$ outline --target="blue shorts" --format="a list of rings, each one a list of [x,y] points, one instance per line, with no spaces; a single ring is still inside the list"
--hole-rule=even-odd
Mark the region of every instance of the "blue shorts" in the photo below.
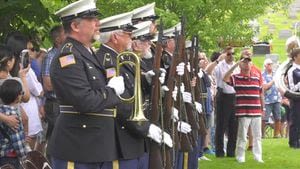
[[[267,121],[269,121],[270,116],[271,118],[271,112],[273,115],[273,120],[281,120],[281,114],[280,110],[281,112],[280,108],[281,104],[280,102],[276,102],[276,103],[265,104],[266,112],[265,111],[265,116],[264,120]]]

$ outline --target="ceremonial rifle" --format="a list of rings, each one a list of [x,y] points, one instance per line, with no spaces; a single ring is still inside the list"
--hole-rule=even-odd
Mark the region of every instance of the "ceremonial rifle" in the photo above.
[[[163,24],[161,19],[160,21],[158,37],[158,40],[156,44],[154,61],[153,63],[153,67],[155,74],[152,78],[151,102],[151,112],[150,119],[151,123],[158,125],[160,120],[160,116],[162,113],[160,109],[160,101],[161,97],[160,93],[161,91],[160,87],[161,87],[159,79],[160,73],[161,62],[161,58],[163,47],[162,49],[163,28]],[[160,169],[164,168],[165,159],[162,156],[161,149],[159,145],[153,141],[150,142],[149,164],[149,169]],[[164,129],[163,120],[161,118],[162,122],[161,127],[163,131]],[[165,150],[164,147],[163,145],[163,149]]]
[[[184,16],[182,16],[181,21],[181,31],[179,35],[177,36],[176,47],[178,49],[175,53],[174,51],[174,58],[177,58],[178,62],[176,63],[180,63],[184,61],[185,49],[185,25],[186,21]],[[184,78],[186,75],[186,71],[183,76],[183,77],[177,75],[176,81],[178,89],[179,90],[178,95],[179,99],[177,99],[177,105],[174,106],[176,107],[180,107],[178,108],[179,114],[179,120],[189,123],[188,115],[186,106],[190,106],[183,102],[182,95],[181,90],[180,92],[180,87],[183,81],[182,78]],[[181,133],[179,131],[178,136],[179,134],[180,150],[183,152],[188,152],[192,151],[192,146],[190,137],[192,135]],[[190,82],[188,82],[189,84],[190,86]],[[178,33],[177,30],[176,33]],[[183,69],[186,70],[186,69],[187,68]]]
[[[195,66],[191,69],[195,71],[194,75],[196,78],[196,85],[194,89],[195,95],[195,101],[199,102],[202,106],[202,113],[199,114],[199,122],[198,120],[199,126],[199,134],[202,135],[202,136],[207,134],[206,129],[206,119],[205,115],[206,109],[206,104],[204,98],[205,97],[202,90],[202,84],[203,80],[198,77],[199,69],[199,41],[198,36],[196,36],[195,41],[196,45],[195,46],[194,65]],[[200,71],[202,71],[201,69]]]
[[[196,147],[197,143],[199,126],[198,123],[197,118],[198,114],[194,103],[194,91],[191,85],[191,78],[190,72],[191,72],[193,72],[191,69],[192,69],[192,65],[190,65],[190,71],[189,73],[188,69],[185,69],[183,80],[185,88],[185,91],[191,93],[192,97],[192,103],[185,103],[185,105],[187,116],[188,121],[191,126],[192,130],[191,138],[191,142],[194,147]],[[183,52],[182,52],[185,64],[186,65],[188,65],[189,61],[188,60],[188,56],[184,50]],[[194,47],[194,43],[192,40],[192,46],[190,50],[190,58],[193,58],[194,52],[193,53]]]

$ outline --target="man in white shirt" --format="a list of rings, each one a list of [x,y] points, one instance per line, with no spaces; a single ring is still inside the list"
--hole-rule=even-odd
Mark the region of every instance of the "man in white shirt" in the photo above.
[[[216,103],[216,138],[215,142],[216,150],[216,157],[225,157],[224,144],[224,134],[227,133],[228,138],[226,154],[227,154],[227,157],[234,157],[235,155],[236,140],[237,130],[237,122],[235,116],[235,92],[234,88],[230,86],[223,81],[223,78],[226,72],[231,68],[234,63],[234,49],[231,47],[227,47],[217,60],[211,63],[206,69],[207,73],[215,76],[217,86]]]

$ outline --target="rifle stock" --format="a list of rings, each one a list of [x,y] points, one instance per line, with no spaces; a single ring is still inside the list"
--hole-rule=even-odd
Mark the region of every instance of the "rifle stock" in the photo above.
[[[153,67],[155,74],[152,78],[151,102],[151,112],[150,119],[151,123],[157,124],[158,126],[160,118],[160,113],[162,113],[160,110],[160,90],[159,71],[161,65],[162,45],[163,28],[162,21],[159,23],[161,23],[159,27],[159,32],[158,39],[155,50],[155,56],[153,64]],[[161,146],[156,143],[156,142],[152,141],[150,142],[149,163],[149,169],[160,169],[164,168],[163,160],[161,150]],[[164,130],[164,126],[162,124],[161,126],[162,130]]]

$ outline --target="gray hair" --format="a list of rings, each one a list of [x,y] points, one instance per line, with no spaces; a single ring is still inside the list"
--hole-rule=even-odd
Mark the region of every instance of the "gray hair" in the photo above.
[[[101,43],[105,43],[109,42],[110,39],[113,34],[118,33],[123,31],[121,30],[114,30],[116,31],[106,32],[100,32],[100,41]]]

